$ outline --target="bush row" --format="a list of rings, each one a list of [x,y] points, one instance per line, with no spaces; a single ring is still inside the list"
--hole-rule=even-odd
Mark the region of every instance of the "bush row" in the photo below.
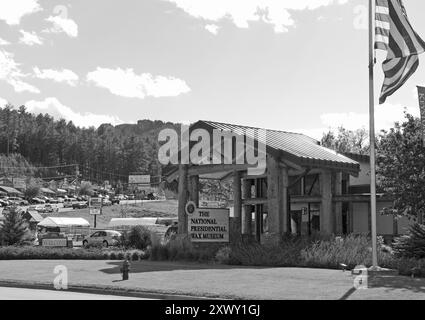
[[[104,250],[92,248],[93,249],[52,248],[24,246],[26,247],[10,246],[8,247],[0,247],[0,260],[31,260],[35,259],[40,260],[122,260],[126,258],[133,261],[145,259],[149,256],[146,251],[136,250],[125,251],[121,250]]]

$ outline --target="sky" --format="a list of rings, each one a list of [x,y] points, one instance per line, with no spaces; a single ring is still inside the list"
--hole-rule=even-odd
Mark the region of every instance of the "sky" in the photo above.
[[[139,119],[163,120],[188,124],[202,119],[288,131],[301,132],[317,138],[330,128],[341,126],[354,130],[368,125],[368,57],[367,0],[85,0],[0,0],[0,104],[25,105],[30,112],[50,114],[56,118],[64,118],[84,127],[108,124],[134,123]],[[376,106],[376,129],[387,129],[396,121],[402,121],[405,108],[415,115],[419,114],[416,85],[425,85],[425,63],[409,81],[382,106]],[[425,39],[425,2],[421,0],[404,0],[413,29]],[[385,54],[380,52],[375,70],[375,94],[377,102],[383,79],[381,67]]]

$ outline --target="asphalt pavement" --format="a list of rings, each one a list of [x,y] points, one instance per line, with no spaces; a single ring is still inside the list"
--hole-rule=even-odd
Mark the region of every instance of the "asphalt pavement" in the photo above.
[[[31,289],[21,288],[0,287],[0,300],[152,300],[150,299],[145,299],[129,297],[121,296],[105,295],[82,293],[66,291],[48,290]]]

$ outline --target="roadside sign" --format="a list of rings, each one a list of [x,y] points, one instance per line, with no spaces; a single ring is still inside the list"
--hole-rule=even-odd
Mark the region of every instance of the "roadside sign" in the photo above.
[[[133,174],[135,175],[129,175],[129,184],[150,184],[151,180],[151,176],[149,175],[139,175]]]
[[[229,209],[209,208],[195,208],[191,214],[192,209],[189,204],[188,208],[188,230],[189,236],[192,242],[229,242]]]
[[[90,209],[90,215],[100,215],[101,213],[101,212],[100,208],[93,207],[91,208]]]
[[[49,247],[67,247],[67,239],[65,238],[59,238],[57,239],[42,239],[42,246]]]

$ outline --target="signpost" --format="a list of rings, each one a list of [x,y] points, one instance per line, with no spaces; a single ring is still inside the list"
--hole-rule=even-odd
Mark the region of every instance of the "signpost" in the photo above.
[[[94,219],[94,228],[96,228],[97,218],[97,216],[102,214],[102,198],[89,198],[89,211],[90,215],[93,215]],[[93,201],[94,200],[96,201]]]
[[[201,242],[205,243],[218,242],[229,242],[229,209],[213,208],[198,208],[190,201],[186,207],[186,211],[188,216],[188,234],[192,242]]]

